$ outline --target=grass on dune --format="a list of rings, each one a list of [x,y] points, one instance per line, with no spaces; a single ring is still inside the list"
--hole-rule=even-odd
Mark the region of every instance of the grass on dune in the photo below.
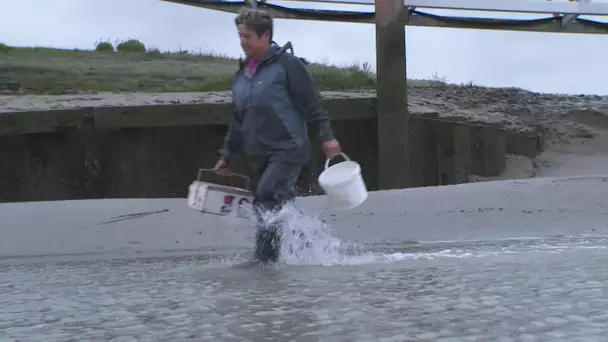
[[[40,47],[12,47],[0,43],[0,91],[22,94],[68,94],[102,92],[190,92],[223,91],[230,89],[232,77],[237,69],[238,63],[237,59],[213,53],[183,51],[175,52],[162,52],[157,49],[147,49],[144,44],[136,40],[127,40],[115,45],[108,42],[99,42],[95,50],[71,50]],[[352,90],[375,89],[375,74],[371,72],[368,64],[354,63],[346,66],[312,63],[311,68],[314,76],[322,90]],[[419,83],[428,84],[428,81],[409,81],[411,87]]]

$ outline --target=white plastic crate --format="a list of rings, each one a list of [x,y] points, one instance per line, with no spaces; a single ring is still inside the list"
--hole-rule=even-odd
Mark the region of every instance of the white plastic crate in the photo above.
[[[189,207],[204,213],[225,216],[235,216],[241,218],[249,218],[252,212],[253,193],[249,190],[237,187],[216,184],[201,181],[201,176],[202,172],[213,172],[212,170],[206,169],[200,169],[197,178],[189,187],[187,203]],[[250,182],[248,177],[242,175],[232,174],[235,176],[241,177],[246,179],[246,188],[248,188]]]

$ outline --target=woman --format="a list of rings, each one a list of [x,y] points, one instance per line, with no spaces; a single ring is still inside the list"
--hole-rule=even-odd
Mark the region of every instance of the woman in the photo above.
[[[328,115],[322,107],[320,93],[307,66],[300,58],[286,52],[291,43],[280,49],[273,41],[273,20],[267,12],[259,9],[243,8],[235,19],[241,46],[246,56],[240,63],[240,67],[233,80],[232,95],[235,111],[223,147],[220,151],[221,156],[214,169],[220,174],[228,175],[231,155],[243,149],[253,170],[259,173],[259,181],[254,192],[254,210],[258,219],[255,258],[265,263],[278,260],[280,245],[280,223],[271,223],[267,216],[278,211],[288,202],[293,202],[295,195],[294,187],[303,166],[309,164],[309,151],[308,124],[322,140],[325,153],[329,158],[341,153],[340,145],[333,135]]]

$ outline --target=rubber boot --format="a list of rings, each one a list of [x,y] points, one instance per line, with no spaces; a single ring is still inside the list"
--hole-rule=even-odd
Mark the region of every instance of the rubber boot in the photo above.
[[[280,252],[280,237],[279,233],[277,229],[258,229],[256,233],[256,241],[254,257],[257,260],[263,263],[277,262],[279,260]]]

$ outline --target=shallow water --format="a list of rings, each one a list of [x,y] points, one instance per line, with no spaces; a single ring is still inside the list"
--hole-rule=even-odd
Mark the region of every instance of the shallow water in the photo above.
[[[448,341],[603,341],[608,334],[607,257],[608,235],[607,177],[595,177],[507,181],[374,193],[358,210],[326,213],[322,216],[336,230],[330,234],[318,220],[299,218],[284,240],[284,263],[275,267],[259,268],[249,264],[254,233],[248,224],[201,215],[185,207],[183,199],[75,201],[1,205],[0,212],[0,340],[47,341],[88,340],[200,340],[219,341],[245,340]],[[322,197],[299,202],[312,211],[323,210]],[[299,249],[299,231],[312,241],[312,248]],[[287,253],[292,245],[296,254]]]
[[[134,339],[145,340],[293,340],[406,341],[410,340],[457,341],[601,341],[608,334],[607,255],[608,238],[599,236],[564,237],[456,242],[392,242],[358,247],[335,240],[326,248],[304,250],[274,267],[257,267],[247,264],[251,251],[200,251],[198,256],[96,261],[11,262],[0,265],[0,290],[3,308],[0,312],[0,339],[33,341]]]

